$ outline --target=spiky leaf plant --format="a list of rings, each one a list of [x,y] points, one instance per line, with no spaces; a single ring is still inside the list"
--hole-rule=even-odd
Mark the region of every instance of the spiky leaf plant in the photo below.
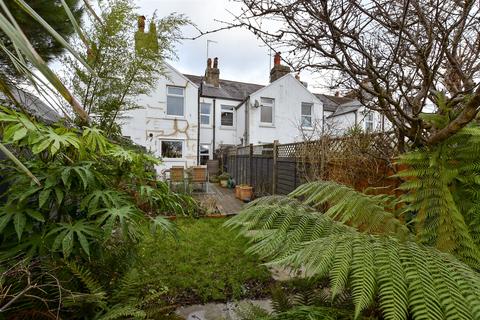
[[[114,290],[117,283],[115,279],[128,270],[135,255],[135,245],[142,236],[151,232],[162,232],[169,235],[175,235],[175,228],[164,214],[188,214],[188,209],[195,207],[195,202],[190,198],[173,193],[165,183],[156,181],[154,166],[159,161],[150,155],[126,147],[106,139],[100,129],[68,127],[60,124],[48,126],[37,122],[19,112],[3,109],[0,113],[0,141],[14,151],[25,166],[38,180],[38,184],[33,181],[28,173],[7,161],[0,162],[1,173],[9,187],[0,197],[0,270],[9,268],[20,261],[26,265],[31,264],[40,284],[43,274],[56,273],[50,277],[57,280],[58,289],[56,294],[40,291],[39,297],[47,302],[38,306],[32,304],[32,299],[22,295],[11,304],[3,312],[8,316],[25,309],[52,313],[60,296],[65,307],[59,313],[68,318],[76,318],[68,313],[77,310],[79,315],[91,309],[97,311],[93,316],[100,318],[144,317],[155,308],[141,300],[127,305],[125,300],[119,300],[114,304],[105,297]],[[29,286],[26,278],[13,287],[22,291],[21,286]],[[14,278],[6,278],[6,285],[12,282]],[[74,277],[79,281],[70,281]]]
[[[435,148],[415,151],[404,155],[398,160],[408,168],[396,175],[406,180],[400,188],[405,194],[398,198],[387,195],[367,195],[337,183],[321,181],[305,184],[287,196],[276,196],[261,198],[248,205],[240,214],[227,222],[227,226],[238,229],[253,242],[249,251],[270,260],[269,264],[278,264],[305,270],[307,276],[329,276],[333,296],[345,291],[350,291],[355,308],[355,317],[359,317],[365,309],[378,302],[385,319],[480,319],[480,257],[478,243],[479,235],[479,201],[478,156],[480,152],[480,128],[468,127]]]

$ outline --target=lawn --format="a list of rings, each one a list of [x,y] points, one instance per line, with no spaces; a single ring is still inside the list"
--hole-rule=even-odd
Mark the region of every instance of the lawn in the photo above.
[[[226,219],[177,219],[179,230],[178,240],[160,236],[147,238],[140,246],[140,258],[136,269],[140,271],[141,276],[156,284],[163,286],[169,303],[182,305],[215,301],[223,301],[235,299],[264,297],[269,294],[270,285],[273,281],[267,268],[261,265],[261,261],[254,257],[244,253],[247,248],[247,243],[245,239],[237,236],[237,233],[226,229],[222,225]]]

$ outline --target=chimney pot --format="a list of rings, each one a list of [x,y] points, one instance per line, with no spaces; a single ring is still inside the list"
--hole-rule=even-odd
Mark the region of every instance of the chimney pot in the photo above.
[[[138,16],[138,30],[142,32],[146,31],[145,30],[145,23],[146,17],[144,16]]]
[[[336,91],[335,94],[336,97],[339,97],[340,96],[340,92],[338,91]]]
[[[281,63],[281,54],[280,52],[276,52],[274,58],[274,65],[280,65]]]
[[[300,81],[300,74],[298,73],[296,73],[295,78]]]
[[[207,69],[211,69],[212,67],[212,60],[213,59],[209,58],[207,60]]]
[[[218,57],[215,57],[213,63],[213,68],[218,68]]]
[[[281,64],[281,57],[280,52],[277,52],[274,57],[274,65],[271,71],[270,72],[270,82],[273,82],[291,72],[290,67],[282,65]]]

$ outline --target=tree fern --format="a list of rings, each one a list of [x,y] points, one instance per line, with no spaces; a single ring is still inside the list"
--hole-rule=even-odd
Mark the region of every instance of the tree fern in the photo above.
[[[337,290],[347,284],[352,291],[357,317],[379,296],[381,308],[386,319],[405,319],[409,313],[416,319],[438,319],[443,318],[455,311],[461,319],[469,319],[469,313],[474,318],[480,317],[476,305],[480,305],[480,291],[476,292],[480,284],[480,277],[476,272],[451,255],[417,243],[411,239],[399,239],[389,234],[369,234],[348,226],[312,208],[308,209],[305,205],[289,197],[272,197],[252,203],[239,215],[229,220],[226,225],[232,227],[238,227],[244,235],[252,239],[250,252],[259,254],[272,260],[271,264],[287,265],[296,268],[305,268],[308,275],[325,275],[331,278],[333,287]],[[459,277],[466,277],[470,280],[462,283],[455,292],[453,285]],[[278,239],[282,239],[284,245],[278,244]],[[451,291],[452,296],[445,296]]]

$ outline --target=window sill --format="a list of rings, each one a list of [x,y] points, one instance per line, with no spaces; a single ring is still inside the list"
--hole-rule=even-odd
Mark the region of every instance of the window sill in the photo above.
[[[310,131],[314,131],[314,128],[312,127],[301,127],[302,130]]]
[[[183,158],[162,158],[161,156],[161,160],[165,162],[165,161],[172,162],[181,161],[185,161],[185,158],[181,157]]]
[[[202,128],[211,129],[212,127],[212,125],[203,125],[205,124],[202,125],[201,123],[200,127]]]
[[[260,127],[269,128],[275,128],[275,125],[274,124],[262,123],[258,126]]]
[[[234,126],[220,126],[219,128],[222,130],[236,130]]]
[[[179,116],[169,115],[165,115],[164,119],[169,119],[171,120],[175,119],[179,119],[186,120],[186,116]]]

